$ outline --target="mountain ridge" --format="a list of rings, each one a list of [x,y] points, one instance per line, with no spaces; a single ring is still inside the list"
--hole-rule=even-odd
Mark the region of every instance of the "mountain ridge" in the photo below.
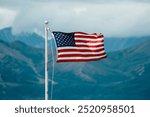
[[[23,32],[19,34],[14,35],[12,32],[12,27],[6,27],[8,28],[1,29],[0,32],[0,39],[5,41],[9,42],[17,40],[21,41],[33,47],[42,48],[44,48],[44,38],[41,36],[35,33],[36,32],[31,33]],[[116,51],[126,49],[124,48],[128,48],[139,44],[144,42],[148,40],[150,40],[150,36],[146,36],[142,37],[106,37],[105,40],[105,48],[106,52]],[[50,47],[50,40],[48,42]]]
[[[143,100],[150,99],[150,93],[149,95],[150,87],[150,72],[150,52],[149,54],[150,46],[150,39],[133,47],[127,48],[123,50],[112,52],[107,52],[107,58],[99,61],[88,62],[84,63],[55,63],[54,91],[53,99],[60,100],[72,99],[79,100],[83,100],[87,99],[94,100],[106,100],[116,99],[123,100],[129,99],[133,100],[134,99]],[[44,99],[44,49],[32,47],[20,41],[6,42],[0,39],[0,99]],[[51,83],[52,63],[50,50],[49,53],[49,84]],[[51,88],[50,84],[49,89]]]
[[[12,32],[12,28],[10,27],[6,27],[8,28],[1,29],[0,32],[0,39],[5,41],[9,42],[17,40],[21,41],[27,44],[28,45],[33,46],[31,47],[44,48],[44,38],[41,36],[35,33],[27,33],[23,32],[19,34],[14,35]]]

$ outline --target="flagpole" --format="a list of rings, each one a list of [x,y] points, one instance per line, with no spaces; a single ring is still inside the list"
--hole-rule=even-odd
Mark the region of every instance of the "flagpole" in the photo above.
[[[48,21],[45,21],[45,100],[48,100],[48,92],[49,94],[48,89]]]

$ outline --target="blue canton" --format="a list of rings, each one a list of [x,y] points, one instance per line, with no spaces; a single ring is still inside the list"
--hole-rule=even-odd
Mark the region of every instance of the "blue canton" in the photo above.
[[[62,47],[71,46],[75,46],[74,33],[69,33],[57,32],[53,32],[54,36],[56,41],[57,47]]]

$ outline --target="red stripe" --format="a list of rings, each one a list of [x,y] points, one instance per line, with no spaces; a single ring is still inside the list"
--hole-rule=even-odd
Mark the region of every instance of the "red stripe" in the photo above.
[[[92,35],[94,36],[90,35],[75,35],[75,38],[87,38],[94,39],[103,38],[103,35],[96,36]]]
[[[84,60],[82,59],[78,59],[66,60],[68,59],[62,60],[57,60],[57,62],[83,62],[94,61],[99,60],[107,57],[105,55],[104,57],[93,59]]]
[[[102,44],[98,45],[76,45],[76,47],[87,47],[92,48],[103,47],[104,45],[105,44]]]
[[[100,56],[106,55],[105,51],[104,53],[98,54],[68,54],[58,55],[58,58],[65,57],[87,57]]]
[[[84,32],[74,32],[75,36],[76,34],[79,35],[77,34],[89,35],[94,35],[99,37],[97,38],[103,38],[104,37],[102,33],[99,34],[99,35],[96,33],[89,34]]]
[[[95,43],[104,42],[104,40],[75,40],[75,42],[79,42],[88,43]]]
[[[75,34],[86,34],[88,33],[82,32],[75,32]]]
[[[58,50],[58,54],[60,52],[96,52],[103,51],[105,49],[103,48],[95,50],[92,50],[88,49],[90,50],[80,49],[64,49]]]

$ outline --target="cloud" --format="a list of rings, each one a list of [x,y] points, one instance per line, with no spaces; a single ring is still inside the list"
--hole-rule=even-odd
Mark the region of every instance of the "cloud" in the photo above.
[[[13,22],[15,18],[16,14],[16,12],[11,10],[7,9],[0,8],[0,28],[2,28],[12,25]]]
[[[52,1],[57,2],[55,1],[60,2],[78,2],[91,3],[96,3],[94,2],[101,3],[105,3],[118,2],[132,2],[130,1],[137,2],[150,2],[149,0],[81,0],[83,1],[79,0],[44,0],[44,2],[54,2]],[[33,1],[43,2],[43,0],[30,0]]]
[[[27,31],[30,32],[35,31],[41,34],[45,33],[44,32],[44,20],[47,19],[52,30],[56,30],[69,32],[76,31],[82,31],[90,33],[96,32],[98,33],[102,32],[107,36],[138,36],[149,35],[150,25],[150,5],[148,0],[142,0],[144,1],[136,0],[122,0],[122,3],[118,0],[110,1],[112,0],[93,0],[92,2],[88,0],[83,0],[82,2],[78,0],[74,1],[64,0],[58,1],[60,0],[45,0],[44,2],[41,0],[21,1],[15,0],[12,2],[6,0],[0,2],[0,6],[11,11],[16,12],[15,18],[10,18],[10,26],[12,23],[14,33],[19,33],[23,31]],[[6,19],[7,15],[3,15],[4,19]],[[0,17],[2,16],[0,13]]]

